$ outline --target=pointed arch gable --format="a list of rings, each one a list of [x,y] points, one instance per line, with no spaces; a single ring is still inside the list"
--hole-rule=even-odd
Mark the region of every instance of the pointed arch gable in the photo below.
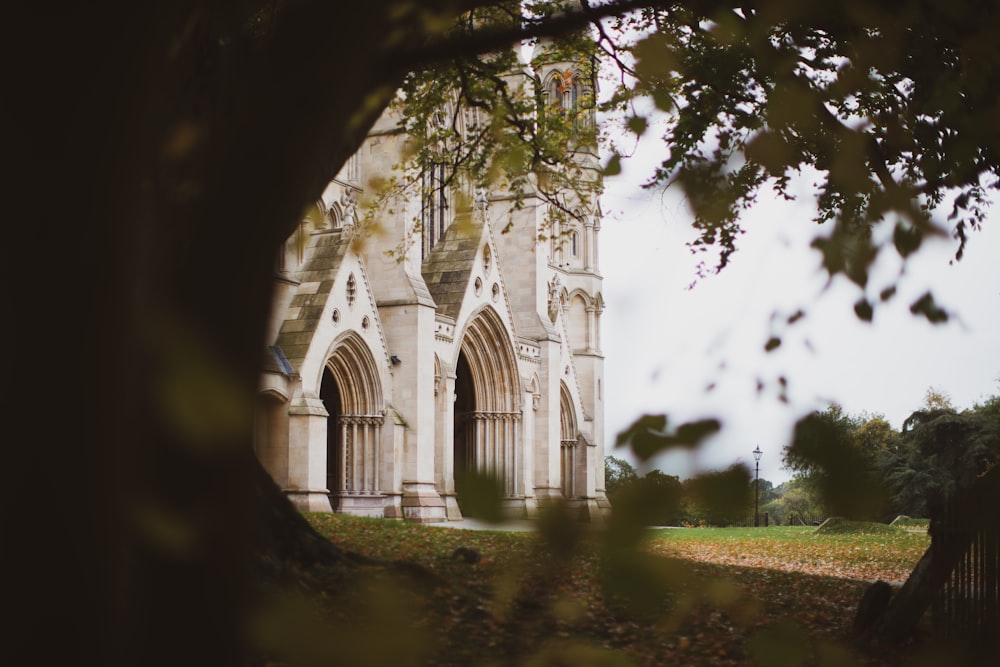
[[[471,369],[477,409],[490,412],[516,412],[520,407],[520,382],[512,337],[500,316],[492,306],[484,306],[469,318],[461,338],[461,344],[456,353],[460,352],[465,355]]]
[[[380,376],[374,357],[365,341],[356,332],[350,331],[338,337],[333,343],[325,365],[330,371],[340,390],[342,413],[346,415],[381,415],[384,405],[382,387]]]
[[[571,350],[580,350],[590,347],[589,332],[590,331],[588,310],[592,309],[592,302],[587,294],[579,290],[575,290],[567,296],[565,309],[567,333],[570,338],[569,342]]]
[[[571,441],[575,442],[577,438],[578,432],[576,416],[576,412],[573,399],[565,382],[560,382],[560,440],[564,442]]]

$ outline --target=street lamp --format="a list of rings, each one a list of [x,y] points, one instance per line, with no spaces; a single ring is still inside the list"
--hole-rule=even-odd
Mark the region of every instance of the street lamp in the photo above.
[[[762,453],[758,444],[752,452],[755,460],[755,505],[754,526],[759,527],[758,503],[759,495],[759,461],[762,455]]]

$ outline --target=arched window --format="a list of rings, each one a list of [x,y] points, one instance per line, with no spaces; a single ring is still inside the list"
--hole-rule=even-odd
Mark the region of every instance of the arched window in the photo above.
[[[449,222],[448,211],[449,207],[446,165],[442,162],[430,166],[422,175],[422,184],[421,230],[423,238],[422,249],[422,258],[426,257],[444,234]]]
[[[563,72],[554,72],[549,76],[545,90],[545,95],[548,105],[559,110],[564,114],[576,112],[579,106],[581,96],[580,86],[575,73],[570,70]]]

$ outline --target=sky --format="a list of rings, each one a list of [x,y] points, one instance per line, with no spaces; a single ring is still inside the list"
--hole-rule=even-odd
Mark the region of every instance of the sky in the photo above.
[[[904,267],[891,247],[880,254],[870,278],[870,295],[899,279],[897,297],[877,307],[871,324],[859,321],[852,306],[862,296],[861,289],[841,277],[830,282],[821,267],[821,255],[808,246],[816,235],[829,233],[814,222],[809,179],[798,180],[795,203],[764,196],[744,217],[746,230],[728,267],[690,287],[702,256],[693,256],[685,244],[694,238],[689,211],[679,193],[643,190],[638,186],[650,173],[660,147],[654,142],[640,143],[636,156],[623,162],[623,174],[605,180],[600,258],[606,307],[601,319],[605,372],[606,453],[638,463],[625,449],[614,449],[614,437],[643,413],[667,414],[672,424],[715,415],[723,421],[723,430],[698,450],[655,459],[638,470],[658,469],[684,478],[698,471],[742,463],[754,470],[753,448],[761,447],[760,476],[777,484],[791,477],[780,461],[797,419],[834,401],[850,413],[882,414],[895,428],[923,404],[928,387],[946,391],[956,407],[966,408],[1000,390],[1000,202],[980,231],[973,234],[962,261],[950,263],[957,245],[948,238],[927,242]],[[952,317],[947,324],[935,325],[910,313],[909,306],[929,289]],[[763,347],[772,334],[782,337],[782,346],[767,354]],[[800,308],[807,315],[792,326],[784,324]],[[780,400],[779,376],[787,378],[786,402]],[[875,234],[892,233],[887,225]]]

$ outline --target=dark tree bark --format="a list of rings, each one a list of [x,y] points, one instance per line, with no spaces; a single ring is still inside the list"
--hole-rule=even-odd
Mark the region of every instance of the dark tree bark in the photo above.
[[[8,618],[2,639],[4,658],[12,664],[232,665],[244,659],[254,560],[336,557],[334,547],[314,541],[307,526],[264,481],[250,450],[251,403],[257,380],[276,249],[382,111],[404,74],[384,40],[400,27],[383,0],[360,3],[288,3],[284,12],[266,13],[258,31],[246,31],[261,3],[231,2],[212,5],[197,2],[78,4],[64,11],[30,4],[4,12],[3,155],[9,171],[5,196],[7,312],[4,340],[7,357],[7,449],[2,548]],[[418,44],[421,36],[413,28],[403,33],[403,46]]]

